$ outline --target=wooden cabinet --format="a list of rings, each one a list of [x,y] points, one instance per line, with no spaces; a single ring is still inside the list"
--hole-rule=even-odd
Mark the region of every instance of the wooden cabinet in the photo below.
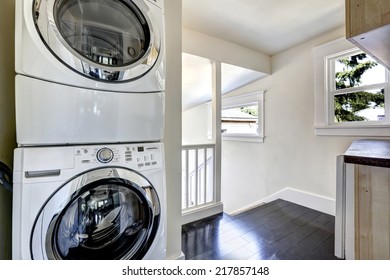
[[[384,26],[390,24],[390,0],[346,0],[346,32],[347,38],[354,37],[368,32]]]
[[[390,0],[346,0],[346,35],[347,39],[372,56],[390,70]]]
[[[383,259],[390,260],[390,140],[358,140],[353,142],[344,155],[339,157],[338,167],[342,167],[338,170],[338,191],[340,195],[336,198],[336,227],[337,235],[335,247],[338,248],[336,255],[350,259]]]
[[[381,259],[390,260],[390,168],[377,167],[373,166],[357,165],[355,169],[355,259]]]

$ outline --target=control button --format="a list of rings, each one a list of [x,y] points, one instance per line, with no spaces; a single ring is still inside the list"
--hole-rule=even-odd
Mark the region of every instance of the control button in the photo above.
[[[151,160],[156,160],[156,155],[155,154],[151,154]]]
[[[138,166],[138,168],[140,168],[144,167],[144,164],[143,163],[139,163]]]
[[[145,165],[146,166],[150,166],[152,164],[150,162],[146,162]]]
[[[153,160],[152,165],[157,165],[157,163],[158,162],[154,161]]]
[[[83,164],[90,163],[90,160],[82,160],[81,163]]]
[[[103,163],[107,163],[111,161],[113,159],[114,155],[113,151],[111,149],[107,148],[101,148],[97,153],[97,157],[98,161],[102,162]]]

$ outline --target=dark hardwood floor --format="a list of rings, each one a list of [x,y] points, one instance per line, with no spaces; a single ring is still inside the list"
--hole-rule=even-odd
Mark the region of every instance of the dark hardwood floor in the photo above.
[[[182,249],[187,259],[200,260],[266,260],[270,259],[291,260],[307,259],[312,260],[322,260],[337,259],[334,255],[334,217],[305,207],[282,200],[277,200],[233,216],[224,213],[202,220],[187,224],[182,227]]]

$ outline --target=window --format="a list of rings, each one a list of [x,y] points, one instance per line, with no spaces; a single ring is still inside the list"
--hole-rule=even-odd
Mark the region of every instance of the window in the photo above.
[[[382,122],[386,121],[385,106],[385,92],[387,80],[385,68],[368,55],[361,51],[354,50],[327,58],[328,68],[328,84],[329,123],[330,124],[353,122]]]
[[[315,73],[316,117],[316,135],[323,135],[380,136],[390,136],[389,127],[390,122],[389,105],[390,98],[388,81],[389,75],[388,71],[367,54],[354,46],[344,39],[340,39],[314,49]]]
[[[239,96],[222,99],[221,125],[222,139],[225,140],[246,141],[255,142],[264,142],[264,91],[260,91]]]

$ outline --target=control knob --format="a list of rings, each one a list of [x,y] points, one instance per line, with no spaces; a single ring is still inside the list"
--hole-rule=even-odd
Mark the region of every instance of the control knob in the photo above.
[[[97,157],[98,161],[104,163],[108,163],[113,159],[114,155],[113,151],[110,149],[105,147],[105,148],[100,149],[97,153]]]

